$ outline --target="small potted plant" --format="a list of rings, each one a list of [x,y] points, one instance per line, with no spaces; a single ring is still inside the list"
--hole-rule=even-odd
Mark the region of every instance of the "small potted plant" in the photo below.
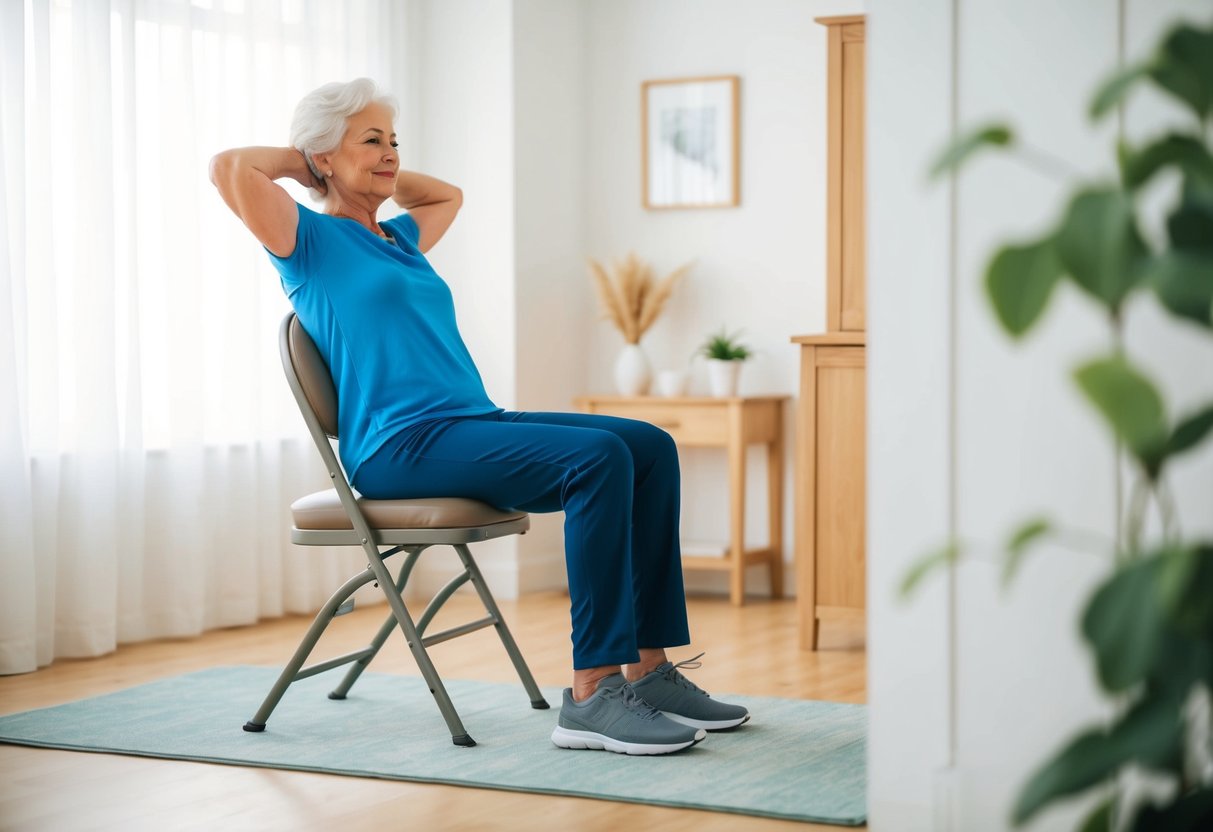
[[[698,352],[708,360],[710,390],[714,397],[729,397],[737,395],[738,383],[742,363],[753,355],[751,349],[737,340],[738,333],[730,334],[723,328],[717,333],[712,335],[703,343]]]

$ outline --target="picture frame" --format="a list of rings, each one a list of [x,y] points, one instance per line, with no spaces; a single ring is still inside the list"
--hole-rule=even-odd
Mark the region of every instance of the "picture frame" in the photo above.
[[[642,197],[645,209],[713,208],[739,206],[740,200],[739,75],[714,76],[646,81],[642,83],[642,138],[643,168]]]

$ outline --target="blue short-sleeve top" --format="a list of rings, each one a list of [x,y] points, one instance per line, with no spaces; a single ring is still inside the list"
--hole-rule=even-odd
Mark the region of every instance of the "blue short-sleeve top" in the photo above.
[[[351,219],[327,216],[300,205],[296,246],[289,258],[270,255],[297,316],[328,365],[337,391],[339,452],[348,477],[353,481],[360,465],[393,436],[407,428],[428,419],[478,415],[501,411],[489,398],[480,375],[458,330],[451,290],[417,248],[419,232],[415,221],[406,213],[379,224],[396,242],[385,240]]]

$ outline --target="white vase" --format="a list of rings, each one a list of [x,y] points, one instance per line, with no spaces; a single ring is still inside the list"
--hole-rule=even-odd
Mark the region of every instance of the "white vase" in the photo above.
[[[626,344],[620,352],[614,365],[614,379],[618,393],[627,396],[640,396],[648,393],[652,377],[652,373],[649,361],[639,344]]]
[[[739,376],[743,362],[739,360],[730,360],[708,359],[709,384],[712,395],[716,397],[732,397],[737,395]]]

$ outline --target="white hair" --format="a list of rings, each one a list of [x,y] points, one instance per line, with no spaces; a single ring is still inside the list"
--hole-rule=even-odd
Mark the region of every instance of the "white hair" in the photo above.
[[[319,179],[324,179],[313,160],[314,154],[330,152],[338,148],[347,128],[347,119],[374,103],[388,107],[394,119],[397,112],[396,101],[389,95],[380,95],[374,81],[368,78],[360,78],[347,82],[333,82],[322,86],[304,96],[296,106],[290,129],[290,145],[301,152],[313,174]],[[311,188],[312,196],[320,198],[319,191]]]

